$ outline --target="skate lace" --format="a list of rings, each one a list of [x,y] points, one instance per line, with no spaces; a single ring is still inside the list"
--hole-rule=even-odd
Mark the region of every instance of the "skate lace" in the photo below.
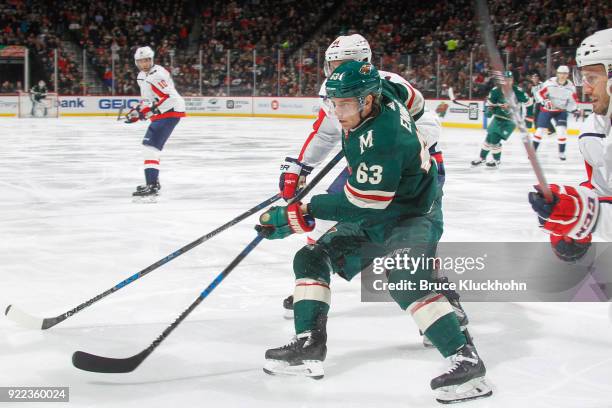
[[[297,335],[293,337],[291,341],[287,344],[281,347],[282,350],[290,349],[296,347],[301,339],[308,338],[310,337],[310,332],[306,332]],[[308,343],[308,340],[305,342]]]
[[[478,362],[478,360],[461,354],[458,354],[451,356],[451,366],[446,372],[446,374],[450,374],[454,373],[457,369],[459,369],[464,361],[474,365]]]

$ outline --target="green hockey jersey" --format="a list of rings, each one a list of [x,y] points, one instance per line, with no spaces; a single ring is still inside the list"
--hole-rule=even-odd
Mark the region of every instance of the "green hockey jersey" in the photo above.
[[[388,224],[400,218],[421,216],[429,212],[434,201],[440,194],[437,182],[437,171],[431,160],[425,141],[420,138],[414,122],[404,104],[399,101],[406,99],[403,93],[408,92],[400,85],[383,80],[383,93],[380,113],[374,117],[367,118],[357,127],[348,131],[343,131],[342,146],[349,167],[350,175],[342,193],[315,195],[310,202],[310,213],[316,218],[336,221],[357,223],[374,235]]]
[[[494,116],[501,119],[511,120],[511,114],[509,110],[496,105],[506,104],[506,100],[502,90],[500,87],[496,86],[489,93],[486,104],[487,106],[487,116],[489,117]],[[514,84],[512,88],[518,102],[521,103],[527,103],[530,99],[526,92]]]

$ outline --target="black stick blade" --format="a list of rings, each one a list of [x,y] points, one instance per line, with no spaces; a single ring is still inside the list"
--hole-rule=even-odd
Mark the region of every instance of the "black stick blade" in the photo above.
[[[111,358],[99,356],[85,352],[79,351],[75,352],[72,357],[72,362],[75,367],[86,371],[102,373],[125,373],[133,371],[141,364],[148,354],[146,350],[138,354],[128,358]]]

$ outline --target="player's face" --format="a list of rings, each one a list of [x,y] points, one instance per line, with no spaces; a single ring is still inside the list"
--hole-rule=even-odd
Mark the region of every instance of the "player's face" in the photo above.
[[[563,84],[567,81],[568,77],[568,73],[557,73],[557,76],[559,83]]]
[[[344,130],[349,130],[358,126],[361,122],[363,117],[368,115],[371,111],[373,97],[369,94],[365,100],[365,104],[361,106],[357,98],[331,98],[331,107],[333,115],[339,120]]]
[[[149,58],[145,58],[147,59],[143,59],[137,60],[137,62],[138,68],[142,71],[147,72],[151,69],[152,65],[152,60]]]
[[[540,79],[538,75],[532,75],[530,78],[531,81],[533,85],[537,85],[539,83]]]
[[[592,103],[594,113],[602,115],[606,114],[609,104],[610,97],[607,92],[607,77],[605,69],[603,65],[598,64],[583,67],[581,71],[581,82],[584,92],[589,98]]]

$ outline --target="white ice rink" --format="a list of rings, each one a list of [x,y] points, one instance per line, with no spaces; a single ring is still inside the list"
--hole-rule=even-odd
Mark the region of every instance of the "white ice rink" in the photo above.
[[[225,232],[48,331],[21,329],[0,314],[0,386],[70,386],[70,407],[437,407],[428,382],[448,367],[436,350],[424,349],[412,318],[393,304],[361,304],[359,279],[347,283],[337,277],[332,280],[332,308],[328,325],[329,338],[324,380],[269,377],[261,371],[265,349],[286,344],[293,333],[293,323],[282,318],[281,300],[293,290],[291,260],[304,237],[262,243],[137,370],[129,374],[93,374],[72,367],[71,354],[78,349],[105,356],[126,357],[141,351],[198,296],[216,275],[254,236],[255,216]],[[35,315],[49,317],[65,312],[276,193],[279,163],[286,155],[297,152],[312,125],[310,120],[227,118],[187,118],[179,124],[162,155],[162,196],[157,204],[132,204],[131,191],[143,181],[140,144],[147,124],[126,125],[111,118],[64,118],[57,120],[3,119],[0,123],[0,309],[13,302]],[[471,407],[612,408],[612,325],[606,304],[550,303],[467,303],[475,343],[488,368],[488,378],[494,389],[494,397],[465,404]],[[525,198],[534,180],[517,134],[504,146],[503,167],[497,171],[469,168],[484,138],[484,130],[445,130],[442,142],[448,174],[445,190],[445,241],[546,241]],[[585,179],[576,137],[570,137],[567,163],[558,161],[553,139],[540,147],[541,160],[550,182],[573,183]]]

